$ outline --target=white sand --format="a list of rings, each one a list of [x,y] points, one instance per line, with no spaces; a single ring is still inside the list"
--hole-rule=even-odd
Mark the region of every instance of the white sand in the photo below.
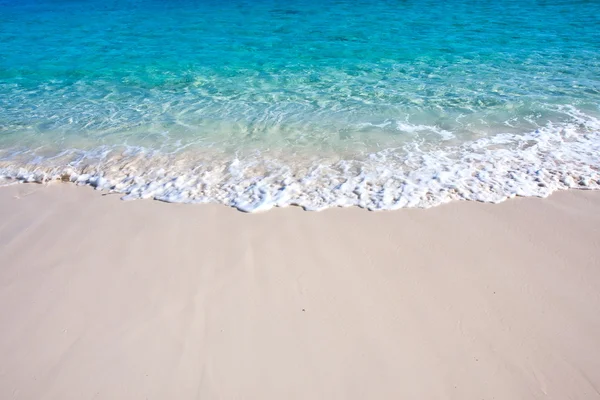
[[[216,205],[175,205],[149,201],[121,202],[118,197],[64,184],[50,186],[18,185],[0,189],[0,399],[569,399],[598,399],[600,387],[600,192],[561,192],[548,199],[517,199],[502,204],[456,203],[432,209],[373,213],[358,209],[338,209],[315,213],[283,208],[254,216]]]

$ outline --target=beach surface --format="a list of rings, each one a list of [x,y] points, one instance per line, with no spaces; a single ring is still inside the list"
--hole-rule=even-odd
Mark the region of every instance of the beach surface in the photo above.
[[[458,201],[436,208],[373,212],[355,208],[308,212],[295,208],[276,209],[265,213],[247,214],[219,205],[166,204],[154,201],[120,202],[119,197],[65,183],[48,185],[23,184],[0,188],[0,399],[538,399],[600,399],[600,191],[562,191],[546,199],[518,198],[498,205]]]

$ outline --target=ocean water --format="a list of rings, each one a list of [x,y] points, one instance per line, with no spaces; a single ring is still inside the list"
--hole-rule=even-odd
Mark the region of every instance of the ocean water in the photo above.
[[[294,204],[314,211],[333,206],[357,206],[373,209],[428,207],[458,199],[497,202],[516,196],[546,196],[558,188],[600,188],[600,1],[526,0],[471,1],[397,0],[0,0],[0,174],[3,183],[63,180],[121,193],[124,199],[149,198],[172,202],[218,202],[250,212]]]

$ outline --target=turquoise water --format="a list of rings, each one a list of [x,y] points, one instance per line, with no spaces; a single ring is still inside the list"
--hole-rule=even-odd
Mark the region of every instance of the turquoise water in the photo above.
[[[375,209],[430,206],[457,199],[497,202],[516,195],[545,196],[555,190],[570,187],[600,187],[600,2],[596,1],[382,1],[325,0],[321,1],[199,1],[0,0],[0,173],[6,182],[63,179],[123,193],[125,198],[151,198],[180,202],[218,202],[251,211],[295,204],[310,209],[355,205]]]

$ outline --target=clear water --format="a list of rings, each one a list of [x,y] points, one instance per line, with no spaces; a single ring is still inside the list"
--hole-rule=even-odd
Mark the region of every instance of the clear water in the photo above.
[[[551,0],[448,1],[274,0],[175,0],[0,0],[0,176],[15,181],[69,180],[123,193],[126,198],[151,198],[181,202],[219,202],[250,211],[294,204],[310,209],[356,205],[373,209],[430,206],[457,199],[497,202],[516,195],[544,196],[561,187],[600,187],[600,2]]]

